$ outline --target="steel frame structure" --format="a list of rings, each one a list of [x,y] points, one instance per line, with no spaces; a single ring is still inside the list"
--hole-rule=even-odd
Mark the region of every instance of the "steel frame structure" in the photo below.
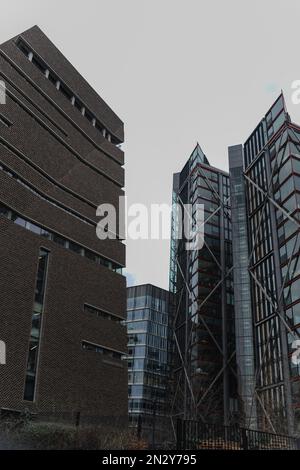
[[[262,195],[263,201],[261,205],[258,209],[259,215],[259,223],[254,238],[255,242],[252,247],[248,260],[248,268],[252,281],[252,285],[257,286],[264,298],[270,305],[274,312],[273,317],[278,319],[279,331],[281,347],[281,353],[283,365],[283,376],[281,381],[272,385],[268,389],[283,385],[284,389],[286,413],[286,424],[285,429],[290,435],[294,434],[294,422],[292,408],[292,399],[288,358],[287,334],[290,333],[296,341],[300,336],[297,330],[293,331],[286,316],[283,295],[286,282],[289,276],[292,260],[297,264],[299,260],[300,253],[299,248],[299,242],[300,222],[292,215],[295,209],[288,212],[283,205],[277,202],[274,197],[273,184],[273,179],[276,168],[280,168],[284,158],[286,146],[289,146],[289,137],[283,147],[281,144],[285,130],[291,129],[300,144],[300,140],[293,130],[293,128],[288,122],[278,133],[275,138],[280,137],[278,148],[273,159],[273,169],[271,165],[270,145],[268,142],[259,155],[265,155],[266,169],[266,173],[267,177],[266,184],[267,189],[262,188],[256,181],[245,172],[244,175],[245,182],[248,191],[251,186]],[[272,252],[275,264],[276,288],[273,292],[268,292],[264,285],[264,280],[260,279],[255,273],[255,265],[253,262],[253,254],[258,245],[259,232],[261,228],[266,211],[267,204],[269,206],[272,234],[273,247]],[[276,210],[280,211],[285,219],[291,221],[297,228],[297,232],[291,255],[288,263],[286,273],[284,277],[281,276],[276,218]],[[267,339],[261,361],[257,363],[255,376],[256,384],[253,396],[253,405],[255,400],[272,432],[277,433],[281,432],[278,416],[274,413],[272,409],[266,407],[261,397],[265,390],[258,386],[258,382],[259,376],[267,360],[267,354],[271,344],[276,322],[273,320]],[[253,406],[249,418],[251,420]],[[292,158],[291,152],[287,158]],[[298,253],[295,253],[297,247]]]
[[[264,188],[250,175],[249,167],[242,173],[247,195],[251,186],[256,193],[261,193],[262,201],[257,210],[259,221],[252,236],[253,243],[248,254],[247,268],[251,283],[251,300],[254,301],[253,289],[258,289],[264,300],[272,310],[272,323],[267,336],[262,355],[258,358],[257,343],[257,335],[253,305],[251,309],[255,336],[254,341],[255,349],[255,384],[251,398],[252,400],[250,413],[245,416],[245,424],[253,429],[253,412],[262,418],[257,425],[260,430],[278,433],[286,432],[290,435],[294,435],[294,425],[287,339],[288,332],[296,341],[300,336],[298,331],[292,329],[285,312],[284,289],[290,274],[292,262],[299,263],[300,221],[293,215],[295,208],[289,211],[274,196],[273,180],[276,170],[282,163],[285,154],[285,147],[289,145],[289,136],[284,146],[280,146],[285,131],[293,132],[300,146],[300,139],[293,129],[295,128],[300,132],[300,128],[291,123],[287,114],[286,122],[271,139],[267,140],[257,157],[264,156],[266,167],[266,183]],[[195,419],[206,420],[201,411],[201,406],[220,378],[223,384],[224,425],[228,425],[229,419],[228,371],[236,377],[235,360],[236,350],[228,351],[227,323],[226,306],[224,300],[226,279],[231,276],[235,268],[233,264],[229,267],[224,264],[224,253],[219,263],[204,238],[204,244],[214,259],[221,273],[219,280],[200,304],[190,284],[189,279],[188,262],[195,254],[187,254],[186,269],[183,269],[181,261],[180,242],[172,247],[171,263],[177,274],[177,285],[181,286],[176,293],[176,305],[174,317],[174,342],[179,361],[175,376],[174,391],[171,408],[171,415],[174,429],[174,418]],[[195,381],[191,373],[191,364],[190,351],[195,325],[190,321],[196,316],[222,356],[222,365],[203,390],[199,386],[199,382]],[[269,386],[265,390],[283,386],[285,412],[278,418],[278,410],[273,409],[272,402],[266,407],[265,391],[259,384],[259,378],[273,353],[274,331],[277,327],[280,346],[280,357],[282,361],[282,376],[280,381]],[[272,246],[271,255],[274,259],[275,288],[271,291],[266,287],[265,282],[256,272],[257,264],[253,262],[253,254],[258,247],[264,228],[264,222],[269,218],[272,237]],[[297,232],[285,275],[282,277],[281,272],[277,231],[276,211],[281,211],[284,220],[295,224]],[[203,170],[208,164],[201,159],[196,168],[190,168],[184,181],[173,195],[173,202],[183,203],[180,193],[187,184],[187,198],[190,202],[192,177],[195,173],[204,179],[219,201],[219,206],[206,220],[218,213],[230,219],[230,211],[226,202],[211,185]],[[222,342],[214,333],[201,313],[202,308],[219,287],[221,287]],[[183,319],[185,336],[184,341],[179,336],[179,327],[178,320],[182,309],[186,312]],[[280,142],[271,160],[270,143],[280,138]],[[176,231],[176,219],[173,215],[172,232]],[[191,302],[196,307],[191,316],[189,306]],[[279,422],[285,416],[286,426]],[[292,158],[291,151],[288,158]],[[248,233],[249,240],[252,235]]]
[[[206,422],[207,417],[203,416],[203,409],[209,396],[215,392],[218,396],[222,390],[222,412],[224,416],[223,424],[227,425],[230,419],[229,402],[229,375],[236,376],[233,359],[236,352],[228,348],[229,339],[227,334],[228,328],[228,307],[226,303],[226,280],[230,279],[233,267],[228,265],[228,261],[225,257],[224,221],[226,217],[230,226],[229,196],[224,197],[222,186],[222,178],[225,173],[210,166],[198,144],[193,154],[197,153],[195,160],[189,159],[188,164],[189,168],[186,177],[173,196],[173,203],[178,203],[184,208],[185,201],[191,202],[193,182],[201,176],[218,203],[217,208],[206,218],[205,224],[219,214],[220,226],[220,257],[215,256],[214,252],[204,235],[204,246],[216,267],[216,279],[214,284],[207,295],[200,300],[191,284],[191,274],[189,269],[193,262],[198,259],[198,250],[183,253],[184,261],[182,263],[182,248],[185,240],[179,240],[176,246],[172,245],[171,266],[176,267],[177,277],[177,286],[182,285],[176,293],[176,305],[174,317],[174,340],[177,357],[177,370],[171,409],[171,414],[174,427],[174,418],[181,417],[185,419],[196,418]],[[219,357],[219,362],[217,370],[207,376],[201,369],[195,373],[191,369],[191,358],[193,345],[199,326],[204,330]],[[215,294],[219,297],[219,305],[221,312],[221,334],[216,334],[215,330],[211,327],[202,312]],[[204,170],[216,170],[219,175],[219,185],[217,191],[207,176]],[[176,221],[173,213],[172,228],[173,233],[172,241],[174,244],[174,232],[176,232]],[[201,196],[201,189],[194,199],[192,204],[195,204]],[[184,201],[181,194],[185,187],[186,190]],[[182,335],[182,328],[184,333],[184,339]]]

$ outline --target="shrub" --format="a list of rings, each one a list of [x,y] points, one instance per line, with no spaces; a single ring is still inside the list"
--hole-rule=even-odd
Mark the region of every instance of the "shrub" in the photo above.
[[[0,439],[6,448],[49,450],[69,450],[73,449],[92,450],[102,449],[107,450],[142,449],[148,448],[146,442],[136,438],[135,434],[126,428],[120,429],[102,425],[96,426],[83,426],[77,428],[73,426],[64,424],[16,420],[0,421]]]

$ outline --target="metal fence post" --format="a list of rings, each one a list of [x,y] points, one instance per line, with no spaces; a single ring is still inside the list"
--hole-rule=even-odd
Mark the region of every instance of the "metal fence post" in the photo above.
[[[242,449],[244,450],[248,450],[248,439],[247,432],[245,428],[241,428],[241,439]]]
[[[178,450],[182,450],[184,449],[183,442],[183,421],[179,418],[177,419],[176,432],[176,449]]]

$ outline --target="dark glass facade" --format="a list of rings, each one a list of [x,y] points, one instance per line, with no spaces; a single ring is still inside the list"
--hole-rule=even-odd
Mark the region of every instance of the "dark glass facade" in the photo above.
[[[173,210],[172,225],[170,287],[175,293],[176,314],[175,321],[174,416],[195,417],[204,419],[211,422],[223,422],[227,424],[233,421],[237,404],[236,400],[234,374],[234,332],[233,309],[232,262],[231,224],[229,201],[230,191],[228,174],[211,166],[198,144],[182,171],[174,176],[173,193],[173,202],[180,205],[184,214],[184,205],[192,204],[192,223],[196,224],[196,209],[198,204],[204,205],[204,246],[200,249],[187,249],[185,236],[175,236],[179,218]]]
[[[151,439],[153,433],[161,439],[165,430],[170,431],[171,426],[170,415],[169,391],[170,385],[170,368],[172,357],[172,323],[173,319],[172,300],[172,295],[166,290],[148,284],[127,288],[127,320],[128,342],[128,374],[129,418],[132,427],[140,428],[141,435]]]
[[[254,399],[256,403],[259,428],[286,433],[300,432],[300,366],[293,363],[291,356],[293,352],[293,342],[299,338],[300,324],[299,216],[300,206],[300,127],[292,123],[286,109],[283,95],[280,95],[271,108],[255,129],[244,145],[244,177],[246,184],[246,202],[248,222],[248,236],[249,256],[248,265],[251,283],[252,317],[254,328],[254,335],[256,378]]]
[[[242,145],[237,145],[229,148],[229,157],[232,225],[232,235],[233,257],[235,329],[237,374],[238,380],[239,414],[239,423],[243,426],[248,428],[257,429],[256,402],[254,397],[255,381],[254,338],[252,316],[252,312],[250,280],[250,275],[248,269],[249,248],[248,245],[248,221],[246,207],[246,202],[245,185],[243,171],[243,149]]]

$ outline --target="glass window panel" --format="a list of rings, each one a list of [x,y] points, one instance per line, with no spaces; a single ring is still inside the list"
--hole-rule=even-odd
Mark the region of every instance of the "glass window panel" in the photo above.
[[[282,125],[285,121],[285,113],[286,112],[282,111],[273,123],[273,124],[274,133],[277,132]]]
[[[13,218],[14,223],[15,223],[20,226],[25,227],[26,223],[26,221],[22,218],[16,215],[14,215]]]
[[[33,232],[39,235],[41,234],[41,228],[36,225],[35,224],[30,222],[26,222],[26,228],[32,232]]]
[[[274,105],[271,110],[272,120],[274,120],[279,113],[280,111],[284,109],[284,105],[282,97],[280,97],[276,103]]]
[[[81,254],[82,250],[81,247],[77,244],[71,241],[69,241],[69,249],[74,252],[80,254]]]
[[[62,237],[56,234],[53,234],[53,238],[52,238],[54,242],[60,245],[65,247],[66,245],[66,240]]]

